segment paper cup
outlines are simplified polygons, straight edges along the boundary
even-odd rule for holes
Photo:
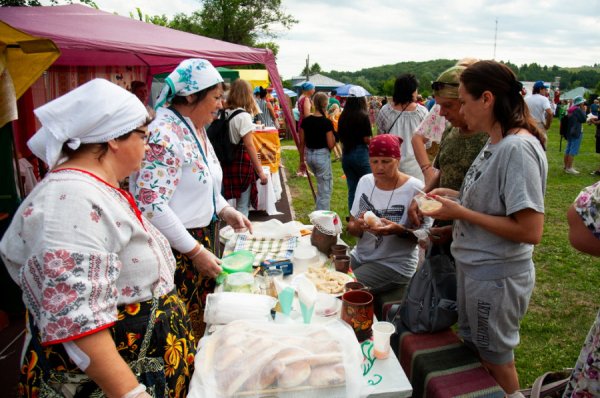
[[[374,354],[377,359],[383,359],[388,358],[390,350],[390,339],[391,335],[395,332],[395,325],[389,322],[382,321],[380,322],[375,322],[372,326],[373,337],[374,347]]]

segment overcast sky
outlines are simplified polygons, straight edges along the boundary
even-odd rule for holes
[[[536,62],[542,65],[577,66],[600,63],[600,0],[573,1],[567,0],[458,0],[452,1],[434,0],[282,0],[283,7],[287,13],[291,14],[300,22],[288,31],[277,29],[282,34],[276,41],[280,47],[277,63],[283,78],[288,79],[300,73],[309,55],[311,64],[317,62],[323,70],[354,71],[370,67],[406,61],[422,61],[436,59],[455,59],[471,57],[509,61],[518,65]],[[190,13],[199,8],[199,0],[95,0],[100,9],[126,16],[138,6],[145,13],[171,16],[179,12]],[[494,40],[497,20],[497,39]]]

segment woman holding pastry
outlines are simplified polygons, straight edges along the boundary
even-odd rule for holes
[[[359,238],[356,246],[350,254],[351,266],[358,281],[371,288],[377,302],[382,303],[388,297],[402,297],[410,279],[416,270],[418,259],[418,251],[417,240],[408,223],[408,209],[412,200],[425,185],[422,181],[401,172],[398,167],[400,160],[401,138],[390,134],[383,134],[372,138],[369,144],[369,161],[372,172],[362,177],[358,183],[348,226],[349,233]],[[427,219],[420,228],[427,229],[431,224],[431,220]],[[376,313],[379,307],[375,305]]]
[[[490,136],[488,141],[469,169],[459,192],[446,188],[435,189],[430,194],[443,204],[440,210],[423,213],[437,219],[454,220],[451,250],[455,259],[457,275],[458,332],[465,342],[477,349],[484,365],[508,396],[519,396],[519,383],[514,358],[514,348],[518,345],[520,321],[525,314],[534,285],[535,271],[532,259],[533,246],[541,241],[544,219],[544,194],[546,186],[547,164],[544,148],[544,139],[521,96],[522,85],[508,67],[495,61],[480,61],[466,68],[460,76],[459,97],[461,104],[461,112],[470,131],[484,131]],[[457,196],[460,203],[437,195]]]

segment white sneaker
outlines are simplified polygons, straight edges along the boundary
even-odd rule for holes
[[[565,169],[565,172],[569,174],[576,175],[581,173],[573,168],[567,168],[569,169]]]

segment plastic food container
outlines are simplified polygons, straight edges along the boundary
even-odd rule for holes
[[[315,265],[319,262],[320,258],[317,248],[311,245],[301,245],[294,250],[292,258],[292,262],[295,267],[307,268],[308,266]]]
[[[252,273],[252,267],[255,257],[254,253],[246,250],[241,250],[233,253],[222,258],[221,266],[224,272],[231,274],[239,272],[243,272]]]
[[[254,279],[252,274],[245,272],[238,272],[227,275],[225,280],[224,287],[224,291],[226,292],[253,293]]]

